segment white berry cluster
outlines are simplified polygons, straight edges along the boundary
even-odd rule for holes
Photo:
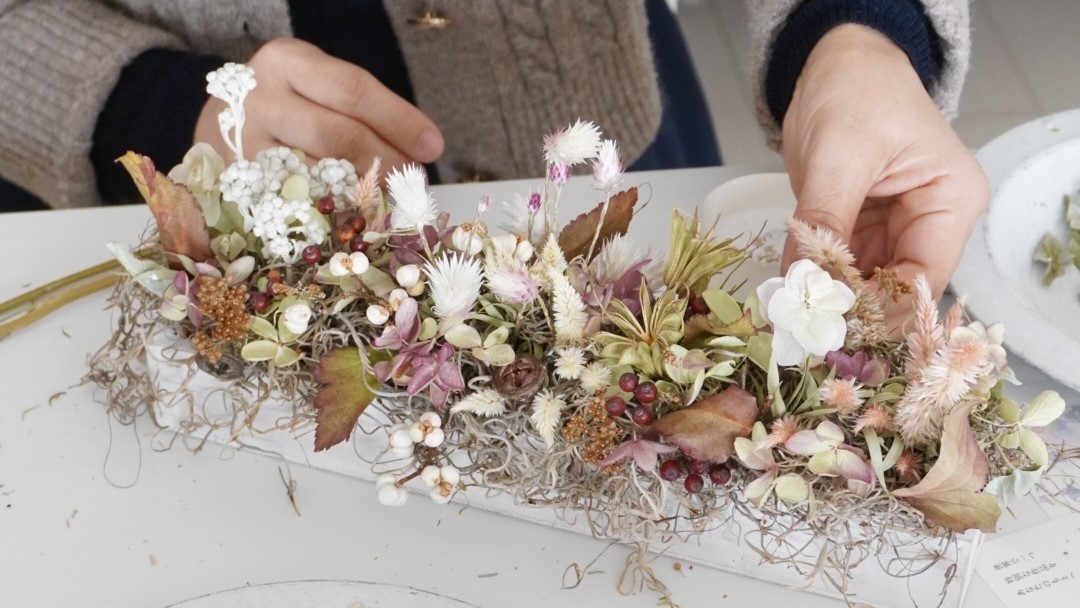
[[[314,200],[318,200],[326,196],[332,196],[338,210],[342,209],[345,203],[347,194],[355,189],[359,181],[355,167],[350,161],[341,159],[323,158],[311,170],[311,195]]]
[[[415,444],[422,444],[428,447],[436,447],[441,446],[446,436],[441,426],[442,420],[438,413],[430,411],[421,415],[418,420],[408,424],[400,423],[391,427],[389,440],[391,452],[394,456],[403,457],[412,456]]]
[[[437,504],[446,504],[450,501],[460,484],[460,471],[452,465],[428,465],[420,473],[421,481],[430,489],[429,496]],[[403,506],[408,499],[408,492],[403,483],[393,474],[383,474],[376,479],[375,486],[377,497],[380,503],[386,506]]]

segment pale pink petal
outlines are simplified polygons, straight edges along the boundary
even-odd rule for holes
[[[803,430],[796,433],[784,443],[785,450],[793,454],[801,456],[812,456],[833,449],[835,446],[826,441],[814,430]]]
[[[873,474],[871,466],[859,456],[852,452],[845,449],[836,450],[837,472],[846,479],[853,479],[861,481],[865,483],[871,483],[873,478]]]
[[[775,462],[770,448],[765,448],[756,444],[751,440],[745,437],[735,438],[735,448],[737,456],[742,463],[749,468],[756,470],[766,470],[775,467]]]
[[[744,495],[759,507],[763,504],[772,490],[777,474],[777,469],[771,469],[748,484],[744,489]]]
[[[819,475],[828,476],[835,476],[839,474],[839,470],[837,454],[838,450],[832,449],[828,449],[812,456],[809,461],[807,467],[810,471]]]

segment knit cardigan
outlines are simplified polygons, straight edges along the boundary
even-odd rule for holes
[[[385,4],[407,64],[418,105],[443,129],[448,146],[437,167],[446,180],[453,180],[470,167],[484,167],[501,179],[535,174],[537,129],[567,123],[580,116],[596,120],[608,135],[618,140],[628,160],[635,158],[649,145],[659,125],[661,110],[642,2],[634,0],[603,0],[563,3],[558,0],[442,0],[437,7],[453,24],[442,30],[418,27],[413,18],[430,4],[422,0],[385,0]],[[96,120],[125,65],[151,47],[183,49],[244,61],[267,40],[292,34],[287,0],[0,0],[0,88],[3,110],[0,114],[0,174],[58,208],[77,207],[99,203],[90,153]],[[938,36],[942,58],[939,75],[929,90],[946,117],[954,116],[970,50],[967,0],[923,0],[924,9]],[[754,68],[759,119],[771,141],[779,142],[778,117],[769,112],[763,89],[773,41],[800,0],[750,0],[751,27],[755,36]]]

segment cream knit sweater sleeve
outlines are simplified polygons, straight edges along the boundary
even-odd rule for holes
[[[969,63],[971,44],[968,0],[922,0],[925,11],[939,38],[944,62],[939,77],[929,92],[947,119],[956,117],[962,87]],[[770,143],[778,148],[781,140],[781,125],[777,124],[767,108],[764,94],[765,74],[774,40],[791,12],[799,5],[802,0],[745,0],[750,16],[750,26],[755,35],[753,67],[756,113]]]
[[[4,92],[0,119],[0,167],[6,179],[37,195],[51,206],[62,208],[93,205],[99,202],[90,155],[96,118],[116,83],[123,67],[141,52],[152,47],[181,47],[179,37],[129,18],[99,3],[85,0],[0,0],[0,91]]]

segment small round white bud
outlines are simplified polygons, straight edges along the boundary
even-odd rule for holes
[[[377,326],[382,326],[387,322],[390,316],[390,311],[384,306],[377,304],[373,304],[368,307],[366,313],[366,317],[371,324]]]
[[[395,274],[395,278],[400,286],[406,289],[408,289],[416,284],[420,279],[421,273],[417,265],[413,264],[408,264],[399,267]]]

